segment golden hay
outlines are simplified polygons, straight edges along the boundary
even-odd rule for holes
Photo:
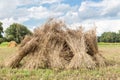
[[[74,30],[68,29],[62,21],[54,19],[49,19],[45,24],[40,27],[35,29],[33,35],[31,36],[26,36],[25,38],[20,45],[18,51],[18,53],[7,62],[5,62],[5,67],[9,67],[13,68],[17,67],[21,64],[22,69],[23,68],[34,69],[42,68],[61,69],[71,69],[90,68],[94,68],[98,66],[104,66],[106,65],[105,60],[99,53],[97,44],[96,31],[95,29],[90,30],[86,32],[85,33],[82,27],[76,30]],[[22,62],[22,64],[20,63]]]
[[[14,41],[10,41],[12,42],[9,42],[8,47],[16,47],[17,45],[18,44]]]

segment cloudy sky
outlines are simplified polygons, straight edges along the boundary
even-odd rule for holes
[[[65,24],[71,25],[71,28],[75,28],[75,26],[83,25],[86,29],[93,27],[94,25],[94,23],[97,27],[97,34],[99,35],[105,31],[116,31],[120,30],[120,0],[0,0],[0,20],[3,24],[4,29],[5,29],[11,24],[15,22],[20,23],[26,25],[29,29],[33,30],[32,29],[39,26],[47,20],[47,19],[52,17],[61,19],[65,21],[67,23]]]

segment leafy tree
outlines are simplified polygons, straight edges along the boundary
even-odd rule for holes
[[[98,42],[100,42],[100,38],[102,37],[98,36],[97,37]]]
[[[17,23],[12,23],[14,24],[10,25],[11,26],[7,28],[5,32],[6,34],[6,38],[8,41],[12,41],[13,40],[17,42],[18,43],[22,42],[21,41],[25,36],[26,35],[30,35],[31,34],[30,30],[27,30],[29,29],[25,26]]]
[[[118,37],[117,38],[120,43],[120,29],[118,32],[118,36],[117,34]]]
[[[2,35],[3,31],[2,22],[0,22],[0,38],[4,37]]]
[[[98,41],[103,42],[120,42],[120,30],[118,33],[112,32],[105,32],[100,36]]]
[[[12,35],[7,35],[7,41],[11,41],[14,40],[15,42],[14,36]]]
[[[0,22],[0,42],[1,44],[4,40],[2,35],[3,31],[2,22]]]
[[[0,38],[0,43],[2,43],[4,41],[3,38]]]

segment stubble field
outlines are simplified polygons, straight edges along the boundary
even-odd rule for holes
[[[120,43],[101,43],[97,44],[99,45],[99,50],[102,55],[107,59],[108,63],[112,64],[106,67],[97,68],[93,70],[84,69],[78,70],[58,70],[44,69],[30,70],[22,69],[18,69],[2,68],[0,70],[0,80],[34,80],[32,79],[37,80],[120,80]],[[10,58],[8,57],[16,53],[17,48],[9,48],[4,45],[0,45],[0,64],[2,64],[5,59]]]

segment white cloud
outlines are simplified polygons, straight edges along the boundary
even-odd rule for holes
[[[118,32],[116,31],[120,30],[120,20],[88,20],[84,21],[80,23],[75,23],[71,24],[71,28],[74,29],[79,28],[77,27],[82,26],[87,30],[94,27],[97,27],[97,35],[100,35],[104,32],[110,31],[114,32]]]
[[[37,5],[48,4],[59,3],[63,0],[17,0],[19,1],[19,5],[32,5],[30,4]]]
[[[109,31],[118,32],[116,31],[120,30],[120,20],[99,20],[101,21],[96,21],[96,25],[98,28],[98,33],[99,35],[104,32]]]
[[[120,0],[104,0],[100,2],[86,1],[82,2],[80,7],[79,10],[80,13],[84,13],[85,15],[86,16],[82,15],[85,17],[89,16],[87,17],[89,18],[90,16],[90,18],[94,17],[93,18],[97,17],[98,18],[104,18],[102,17],[106,18],[109,17],[107,18],[119,17],[117,15],[120,11]],[[86,15],[87,14],[89,15]],[[91,15],[92,14],[94,15]]]
[[[32,4],[37,5],[48,4],[59,3],[63,0],[18,0],[21,6],[22,5],[27,5]]]
[[[50,3],[49,4],[55,3],[59,3],[63,0],[40,0],[41,5],[42,4]],[[39,0],[38,0],[38,1],[39,1]]]
[[[34,4],[33,0],[17,0],[19,1],[19,5],[25,5]]]
[[[0,18],[9,17],[11,16],[13,11],[15,10],[17,5],[19,4],[18,1],[14,0],[0,0]]]
[[[71,7],[67,4],[61,4],[57,5],[52,5],[49,9],[45,7],[41,6],[35,7],[31,7],[29,10],[28,8],[28,12],[30,13],[30,18],[40,19],[44,19],[52,17],[56,18],[60,17],[66,13],[66,12],[71,11]]]
[[[79,11],[68,11],[63,17],[62,15],[62,19],[63,19],[69,23],[73,29],[77,26],[81,26],[82,25],[87,29],[88,29],[94,26],[95,23],[97,27],[97,34],[99,35],[103,33],[105,31],[115,31],[113,32],[120,30],[120,0],[115,0],[117,1],[111,0],[104,0],[99,2],[87,1],[83,1],[80,6],[78,10]]]
[[[98,35],[105,31],[116,31],[119,29],[120,31],[120,23],[119,25],[120,19],[120,0],[104,0],[97,2],[96,2],[89,0],[82,0],[84,1],[80,4],[82,5],[70,6],[70,4],[66,4],[62,2],[64,0],[9,0],[0,0],[0,19],[3,23],[5,28],[7,27],[14,22],[22,23],[30,19],[44,20],[45,19],[52,17],[58,18],[64,20],[65,20],[66,23],[70,25],[82,25],[87,27],[85,28],[90,28],[95,23],[98,27]],[[43,6],[45,4],[49,5],[49,7]],[[34,26],[36,26],[35,24]],[[38,6],[35,6],[36,5]],[[115,26],[117,27],[114,27]]]
[[[68,4],[61,3],[61,4],[52,5],[50,8],[52,11],[57,12],[65,12],[71,10],[71,6]]]
[[[3,24],[4,31],[8,26],[9,28],[9,24],[10,25],[13,23],[21,23],[29,19],[27,18],[25,18],[21,17],[23,18],[18,18],[17,20],[11,17],[12,18],[6,18],[2,20],[0,20]]]
[[[105,0],[100,4],[103,4],[104,9],[103,7],[103,13],[101,14],[105,15],[109,15],[107,16],[111,15],[109,16],[116,15],[119,11],[120,13],[120,0],[111,0],[107,1],[109,0]]]
[[[40,6],[38,7],[33,7],[29,9],[28,10],[29,14],[30,12],[30,18],[41,19],[47,18],[49,15],[49,10],[48,12],[47,8]]]
[[[3,25],[4,31],[10,24],[11,26],[11,23],[17,22],[12,18],[6,18],[0,21],[4,24]]]
[[[67,24],[72,24],[78,22],[80,22],[80,18],[79,17],[78,12],[70,11],[68,12],[63,16],[59,18],[63,18],[61,19],[65,20],[65,22],[69,23]]]
[[[16,7],[20,5],[19,0],[0,0],[0,20],[3,24],[4,31],[8,26],[9,28],[9,25],[15,22],[20,23],[24,22],[24,21],[28,20],[27,15],[29,14],[25,11],[28,10],[24,8],[20,9],[16,9],[18,8]]]
[[[48,9],[45,9],[46,7],[42,7],[42,4],[46,4],[47,3],[47,4],[58,3],[61,2],[62,0],[10,0],[10,1],[9,0],[0,0],[0,11],[1,13],[0,13],[0,19],[11,18],[12,16],[13,18],[28,17],[30,14],[32,18],[32,16],[34,17],[37,18],[37,17],[35,17],[35,15],[38,16],[39,18],[43,18],[43,15],[45,17],[49,15],[49,13],[47,13],[48,12]],[[22,8],[22,7],[20,7],[20,6],[25,5],[25,6],[28,6],[32,4],[32,5],[36,5],[36,4],[39,5],[40,7],[34,7],[34,6],[31,6],[31,8],[29,9],[24,7]],[[20,8],[18,8],[19,6]],[[34,13],[36,13],[34,14]],[[33,15],[32,15],[33,14]],[[33,15],[34,15],[34,16]],[[46,16],[45,16],[46,15]]]

